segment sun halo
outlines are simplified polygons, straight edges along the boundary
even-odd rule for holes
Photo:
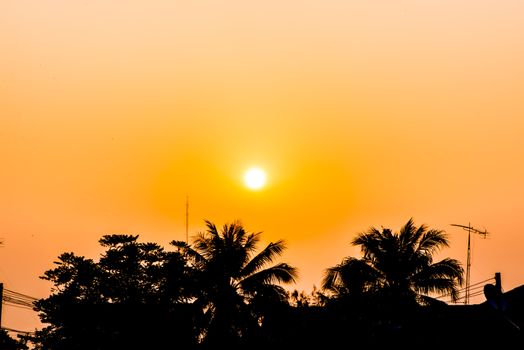
[[[252,167],[247,170],[244,175],[244,182],[246,186],[250,189],[254,190],[258,190],[264,187],[266,183],[266,179],[267,179],[266,173],[263,169],[256,167]]]

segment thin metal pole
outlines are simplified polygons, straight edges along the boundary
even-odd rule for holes
[[[188,244],[188,226],[189,208],[189,200],[187,194],[186,196],[186,228],[186,244]]]
[[[464,302],[466,305],[469,304],[469,300],[470,292],[469,287],[470,289],[470,276],[471,256],[471,250],[470,245],[471,237],[470,239],[471,231],[471,226],[468,226],[468,233],[467,254],[467,260],[466,279],[465,300]]]
[[[468,226],[456,224],[452,224],[450,225],[460,227],[468,231],[468,241],[467,250],[466,283],[464,303],[467,304],[469,303],[470,292],[469,287],[470,289],[470,279],[471,257],[471,232],[479,234],[485,239],[488,234],[487,230],[481,231],[472,227],[470,222]]]

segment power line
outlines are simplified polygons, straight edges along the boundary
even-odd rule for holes
[[[484,294],[484,285],[489,282],[497,279],[493,277],[473,284],[468,287],[462,288],[456,291],[459,293],[465,293],[459,297],[455,300],[449,299],[444,300],[444,302],[449,303],[453,303],[462,302],[466,297],[475,297]],[[436,297],[438,299],[449,298],[451,295],[451,293],[447,293]]]
[[[2,295],[2,303],[11,306],[24,308],[33,309],[35,303],[38,299],[34,297],[4,288]]]
[[[492,277],[483,281],[477,282],[469,286],[470,291],[471,290],[476,288],[473,288],[479,285],[484,284],[495,279],[496,278]],[[438,299],[446,297],[451,295],[451,293],[447,293],[436,297]],[[458,289],[457,292],[463,292],[469,287],[463,287],[465,288]]]
[[[0,328],[9,332],[13,332],[15,333],[27,335],[31,335],[35,333],[36,332],[24,331],[18,330],[6,327],[2,327]]]
[[[36,332],[24,331],[1,326],[2,315],[1,312],[2,308],[1,307],[3,305],[20,308],[29,309],[33,310],[34,304],[38,299],[34,297],[11,290],[3,287],[3,283],[0,283],[0,297],[1,301],[0,305],[0,328],[6,331],[15,333],[23,335],[34,335]]]
[[[16,308],[31,310],[34,310],[33,307],[24,306],[15,304],[7,303],[9,302],[4,302],[3,305]]]
[[[8,293],[18,297],[23,298],[29,299],[35,301],[39,299],[28,295],[13,291],[6,288],[4,288],[4,293]]]
[[[3,284],[0,282],[0,297],[1,301],[0,308],[0,325],[1,327],[2,311],[2,305],[23,309],[30,310],[34,311],[35,303],[38,299],[34,297],[21,293],[5,288],[3,288]]]
[[[28,304],[16,301],[13,301],[9,299],[4,298],[3,300],[4,300],[3,304],[5,305],[17,307],[22,308],[32,309],[33,308],[33,304]]]
[[[6,331],[24,335],[31,335],[35,332],[23,331],[19,330],[1,326],[2,322],[2,305],[5,305],[13,307],[28,309],[34,310],[34,304],[38,299],[34,297],[21,293],[5,288],[4,289],[3,283],[0,283],[0,300],[1,298],[0,307],[0,328]]]

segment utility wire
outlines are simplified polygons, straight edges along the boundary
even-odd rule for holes
[[[18,330],[6,327],[2,327],[0,328],[9,332],[12,332],[20,334],[31,335],[35,333],[36,332],[24,331]]]
[[[24,309],[35,310],[31,307],[23,306],[15,304],[7,303],[9,302],[4,302],[3,305],[16,308]]]
[[[38,299],[34,297],[4,288],[2,298],[2,303],[6,305],[23,308],[33,309],[35,303]]]
[[[39,299],[25,294],[24,294],[10,290],[11,289],[4,288],[4,293],[9,293],[17,296],[23,298],[34,300],[38,300]]]
[[[5,288],[4,288],[1,302],[5,305],[12,307],[34,310],[34,303],[39,299],[34,297],[24,294]],[[33,335],[34,332],[27,331],[23,331],[6,327],[2,327],[0,328],[6,331],[24,335]]]
[[[485,287],[483,286],[484,283],[491,281],[495,279],[494,277],[478,282],[470,285],[469,288],[467,287],[462,288],[456,291],[460,293],[463,292],[464,292],[467,290],[474,290]],[[452,293],[448,293],[435,297],[438,299],[444,298],[450,296],[451,294]],[[460,299],[464,298],[462,297],[458,298]]]

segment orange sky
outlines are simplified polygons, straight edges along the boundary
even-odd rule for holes
[[[221,225],[239,218],[249,231],[262,231],[265,242],[284,238],[289,246],[282,259],[299,268],[301,277],[296,289],[309,291],[320,283],[324,269],[360,252],[348,244],[354,236],[372,226],[397,229],[409,219],[449,232],[451,247],[441,254],[466,262],[466,232],[449,224],[469,224],[492,233],[487,241],[473,236],[471,282],[482,281],[501,271],[504,290],[524,284],[522,237],[524,223],[524,3],[520,1],[449,0],[291,1],[147,1],[5,0],[0,3],[0,209],[0,281],[9,289],[38,297],[48,296],[51,286],[38,278],[62,252],[69,251],[96,259],[99,253],[97,240],[104,234],[119,233],[140,234],[142,241],[154,241],[166,246],[171,239],[185,239],[185,199],[189,196],[189,234],[203,230],[205,218]],[[30,330],[38,325],[34,313],[5,306],[3,326]],[[242,185],[243,171],[254,164],[268,171],[268,187],[255,193]]]

